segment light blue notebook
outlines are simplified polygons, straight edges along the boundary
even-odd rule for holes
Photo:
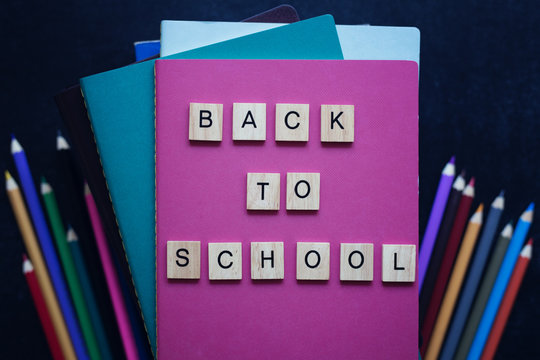
[[[155,351],[156,336],[155,329],[156,308],[155,301],[155,161],[154,96],[154,61],[148,61],[83,78],[80,82],[96,141],[131,272],[152,347]],[[174,55],[167,57],[173,59],[344,59],[332,15],[325,15],[311,19]]]
[[[402,27],[359,25],[336,25],[344,59],[349,60],[411,60],[419,64],[420,46],[420,31],[414,27]],[[275,23],[222,22],[221,22],[163,20],[161,24],[161,57],[193,49],[220,41],[224,41],[266,30],[284,26],[283,24]]]

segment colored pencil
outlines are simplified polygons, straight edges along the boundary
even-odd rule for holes
[[[488,300],[468,355],[468,359],[478,359],[481,355],[503,296],[515,265],[525,241],[529,229],[533,218],[534,210],[534,203],[531,203],[521,216],[507,250]]]
[[[494,356],[510,314],[515,301],[526,271],[531,259],[532,253],[532,245],[533,241],[531,238],[524,247],[517,262],[505,294],[502,301],[484,350],[481,359],[486,360],[492,359]]]
[[[446,288],[461,241],[474,196],[474,179],[473,177],[463,191],[455,218],[444,253],[441,266],[435,282],[434,288],[422,326],[421,331],[423,342],[421,349],[421,354],[425,355],[432,333]]]
[[[93,198],[87,184],[85,184],[84,190],[86,203],[93,228],[96,241],[100,255],[111,299],[115,312],[117,322],[120,332],[125,353],[128,360],[133,359],[138,359],[138,355],[133,333],[131,329],[127,312],[122,296],[119,282],[115,271],[113,262],[108,248],[100,218]]]
[[[75,359],[76,355],[70,338],[66,324],[64,319],[44,260],[29,216],[26,209],[20,190],[15,180],[11,177],[10,173],[6,171],[6,188],[9,199],[28,254],[35,268],[35,273],[38,281],[59,342],[65,359]]]
[[[455,353],[455,359],[460,359],[462,360],[466,358],[471,345],[483,312],[499,270],[513,233],[513,228],[510,223],[506,225],[496,243],[493,253],[486,269],[485,273],[466,323]]]
[[[84,197],[84,182],[80,174],[73,152],[69,144],[59,131],[56,138],[56,150],[58,170],[61,175],[58,180],[63,192],[57,194],[61,213],[64,217],[65,222],[71,224],[77,231],[79,245],[87,268],[90,281],[100,313],[104,319],[113,319],[115,315],[108,291],[99,254],[88,214]],[[115,321],[106,321],[104,324],[107,337],[114,357],[120,357],[123,353],[119,331]]]
[[[448,284],[448,289],[446,290],[433,332],[424,359],[437,359],[446,334],[447,329],[466,273],[468,265],[482,225],[483,217],[483,205],[481,204],[472,217],[467,227],[451,277]]]
[[[504,207],[504,192],[501,192],[492,203],[490,210],[475,251],[473,259],[471,261],[467,277],[464,283],[459,301],[455,310],[449,330],[440,355],[441,360],[451,360],[455,352],[477,289],[487,260]],[[511,237],[511,225],[508,225],[510,233]]]
[[[13,135],[11,145],[11,150],[19,176],[25,198],[29,208],[30,214],[49,272],[63,316],[67,326],[76,354],[79,359],[87,359],[88,356],[76,316],[65,281],[63,277],[62,271],[47,224],[34,184],[26,156],[22,147]]]
[[[463,191],[466,185],[463,171],[455,180],[452,186],[452,190],[449,196],[448,202],[431,257],[427,272],[425,276],[424,284],[420,296],[419,310],[420,320],[420,326],[422,326],[433,291],[435,284],[443,258],[446,247],[454,221],[459,205]]]
[[[419,283],[419,292],[421,291],[428,266],[440,225],[451,189],[455,174],[455,159],[453,156],[443,169],[433,204],[426,228],[420,248],[419,259],[419,275],[418,279]]]
[[[99,311],[91,285],[87,271],[86,266],[79,243],[78,238],[74,230],[68,225],[67,236],[67,243],[75,265],[82,289],[83,294],[88,305],[88,309],[93,327],[95,331],[100,351],[102,356],[105,360],[113,358],[104,328],[102,317]]]
[[[41,179],[41,193],[52,230],[56,243],[57,249],[74,305],[90,357],[93,360],[101,359],[96,337],[95,332],[92,326],[86,302],[82,292],[82,288],[76,273],[74,261],[69,250],[66,238],[66,233],[60,216],[56,199],[53,189],[43,176]]]
[[[53,359],[58,360],[64,359],[60,345],[54,329],[53,323],[47,308],[43,295],[41,291],[31,262],[24,253],[23,256],[23,271],[35,306],[51,352]]]

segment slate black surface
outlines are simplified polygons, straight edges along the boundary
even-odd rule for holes
[[[534,1],[506,2],[456,1],[452,2],[348,1],[290,1],[302,19],[330,12],[339,24],[359,24],[415,26],[421,30],[420,105],[420,210],[419,235],[423,233],[442,167],[455,153],[458,170],[464,168],[477,178],[477,194],[473,208],[481,201],[488,205],[502,188],[506,190],[507,205],[501,221],[516,220],[530,202],[540,200],[540,88],[540,11]],[[56,129],[64,129],[53,99],[54,94],[84,76],[114,68],[134,61],[133,41],[159,38],[159,22],[163,19],[238,21],[278,5],[279,1],[230,1],[226,2],[186,1],[65,1],[48,2],[5,0],[0,3],[1,55],[0,108],[0,168],[14,171],[9,146],[9,134],[13,132],[25,148],[34,176],[45,175],[53,185],[59,182],[55,153]],[[4,190],[0,192],[0,250],[2,257],[0,264],[0,345],[0,358],[46,358],[50,355],[21,270],[22,242]],[[537,344],[540,314],[540,251],[533,250],[533,257],[501,343],[497,358],[540,358],[540,348]],[[540,249],[540,216],[536,215],[530,234],[535,236]]]

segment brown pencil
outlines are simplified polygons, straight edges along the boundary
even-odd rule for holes
[[[11,177],[10,173],[6,171],[6,190],[27,251],[35,269],[37,278],[45,300],[56,333],[65,358],[68,359],[76,359],[74,349],[55,293],[35,234],[19,188],[15,180]]]

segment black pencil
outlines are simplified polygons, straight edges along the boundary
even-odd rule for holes
[[[107,291],[106,281],[103,272],[95,240],[93,237],[90,221],[84,206],[84,200],[83,195],[84,183],[80,176],[77,168],[69,145],[64,137],[58,132],[57,141],[57,160],[59,166],[61,186],[58,193],[59,205],[64,219],[76,229],[85,262],[87,266],[91,284],[95,294],[98,308],[104,319],[114,319],[114,313],[110,297]],[[121,345],[121,341],[117,324],[113,321],[105,321],[104,324],[106,335],[111,345],[111,350],[114,358],[123,356],[123,350]]]
[[[459,205],[462,194],[466,184],[464,177],[466,173],[463,171],[456,179],[453,184],[451,193],[450,193],[446,208],[432,254],[420,296],[419,310],[420,324],[422,328],[427,309],[429,305],[434,287],[444,254],[449,237]]]

